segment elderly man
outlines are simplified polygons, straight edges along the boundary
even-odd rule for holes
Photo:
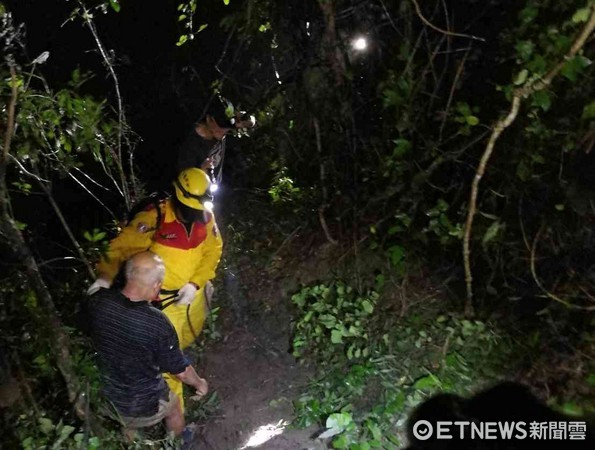
[[[110,243],[108,251],[97,266],[98,278],[88,290],[89,296],[101,287],[110,287],[125,260],[137,253],[148,250],[160,256],[165,264],[166,272],[160,296],[162,300],[175,296],[175,303],[168,303],[163,311],[172,323],[176,331],[181,349],[187,349],[198,337],[203,327],[208,311],[205,293],[209,288],[210,282],[215,276],[215,272],[221,256],[223,242],[216,223],[209,193],[210,179],[205,172],[197,168],[190,168],[181,172],[173,183],[175,191],[174,195],[136,214],[129,224]],[[183,403],[183,384],[176,378],[166,374],[166,381]]]
[[[125,266],[126,284],[121,291],[100,288],[89,300],[88,311],[90,334],[98,355],[103,382],[103,392],[119,412],[129,437],[138,428],[152,426],[165,419],[167,429],[177,436],[183,432],[185,425],[184,415],[179,399],[168,387],[162,375],[164,371],[196,389],[196,399],[204,396],[208,390],[207,382],[199,376],[182,354],[174,328],[166,315],[148,303],[158,297],[165,274],[165,267],[160,257],[151,252],[145,251],[135,255],[127,261]]]

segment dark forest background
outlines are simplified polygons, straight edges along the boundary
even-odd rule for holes
[[[269,332],[286,322],[293,356],[323,372],[329,384],[295,399],[295,421],[299,425],[326,424],[331,416],[348,422],[335,437],[335,448],[363,448],[373,440],[391,449],[399,437],[391,434],[399,417],[434,391],[466,392],[490,380],[506,378],[526,382],[545,401],[567,413],[593,414],[595,374],[593,333],[595,302],[595,85],[593,73],[595,6],[588,0],[448,1],[377,0],[148,2],[144,1],[3,1],[1,33],[2,158],[0,192],[2,212],[1,309],[2,338],[1,381],[16,393],[4,420],[7,442],[54,442],[68,423],[64,440],[101,438],[103,427],[79,393],[97,388],[88,345],[77,329],[77,312],[96,260],[129,208],[148,193],[170,187],[180,143],[218,92],[257,117],[257,128],[229,138],[217,211],[226,246],[220,273],[232,267],[254,299],[250,308],[273,314]],[[284,295],[277,297],[263,288],[273,282],[280,283]],[[368,40],[365,51],[352,46],[358,36]],[[377,393],[370,387],[380,379],[386,386]],[[347,378],[355,388],[343,390]]]

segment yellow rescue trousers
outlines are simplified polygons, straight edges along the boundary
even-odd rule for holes
[[[178,336],[180,347],[183,351],[195,342],[202,330],[208,311],[207,304],[204,292],[204,288],[200,288],[190,306],[173,303],[162,310],[172,323]],[[181,403],[182,409],[184,409],[183,386],[183,382],[176,377],[168,373],[163,373],[164,377],[171,391],[177,395]]]

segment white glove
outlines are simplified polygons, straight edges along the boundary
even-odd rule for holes
[[[178,292],[177,303],[181,305],[190,305],[195,297],[197,290],[197,286],[193,283],[186,283]]]
[[[92,295],[97,292],[100,288],[108,288],[111,286],[111,282],[103,278],[99,278],[88,288],[87,293],[88,296]]]

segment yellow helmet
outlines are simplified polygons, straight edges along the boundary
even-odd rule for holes
[[[212,200],[212,196],[209,191],[211,182],[209,177],[203,170],[196,168],[191,168],[181,171],[174,183],[174,185],[177,199],[183,204],[191,208],[199,210],[205,210],[205,203]]]

